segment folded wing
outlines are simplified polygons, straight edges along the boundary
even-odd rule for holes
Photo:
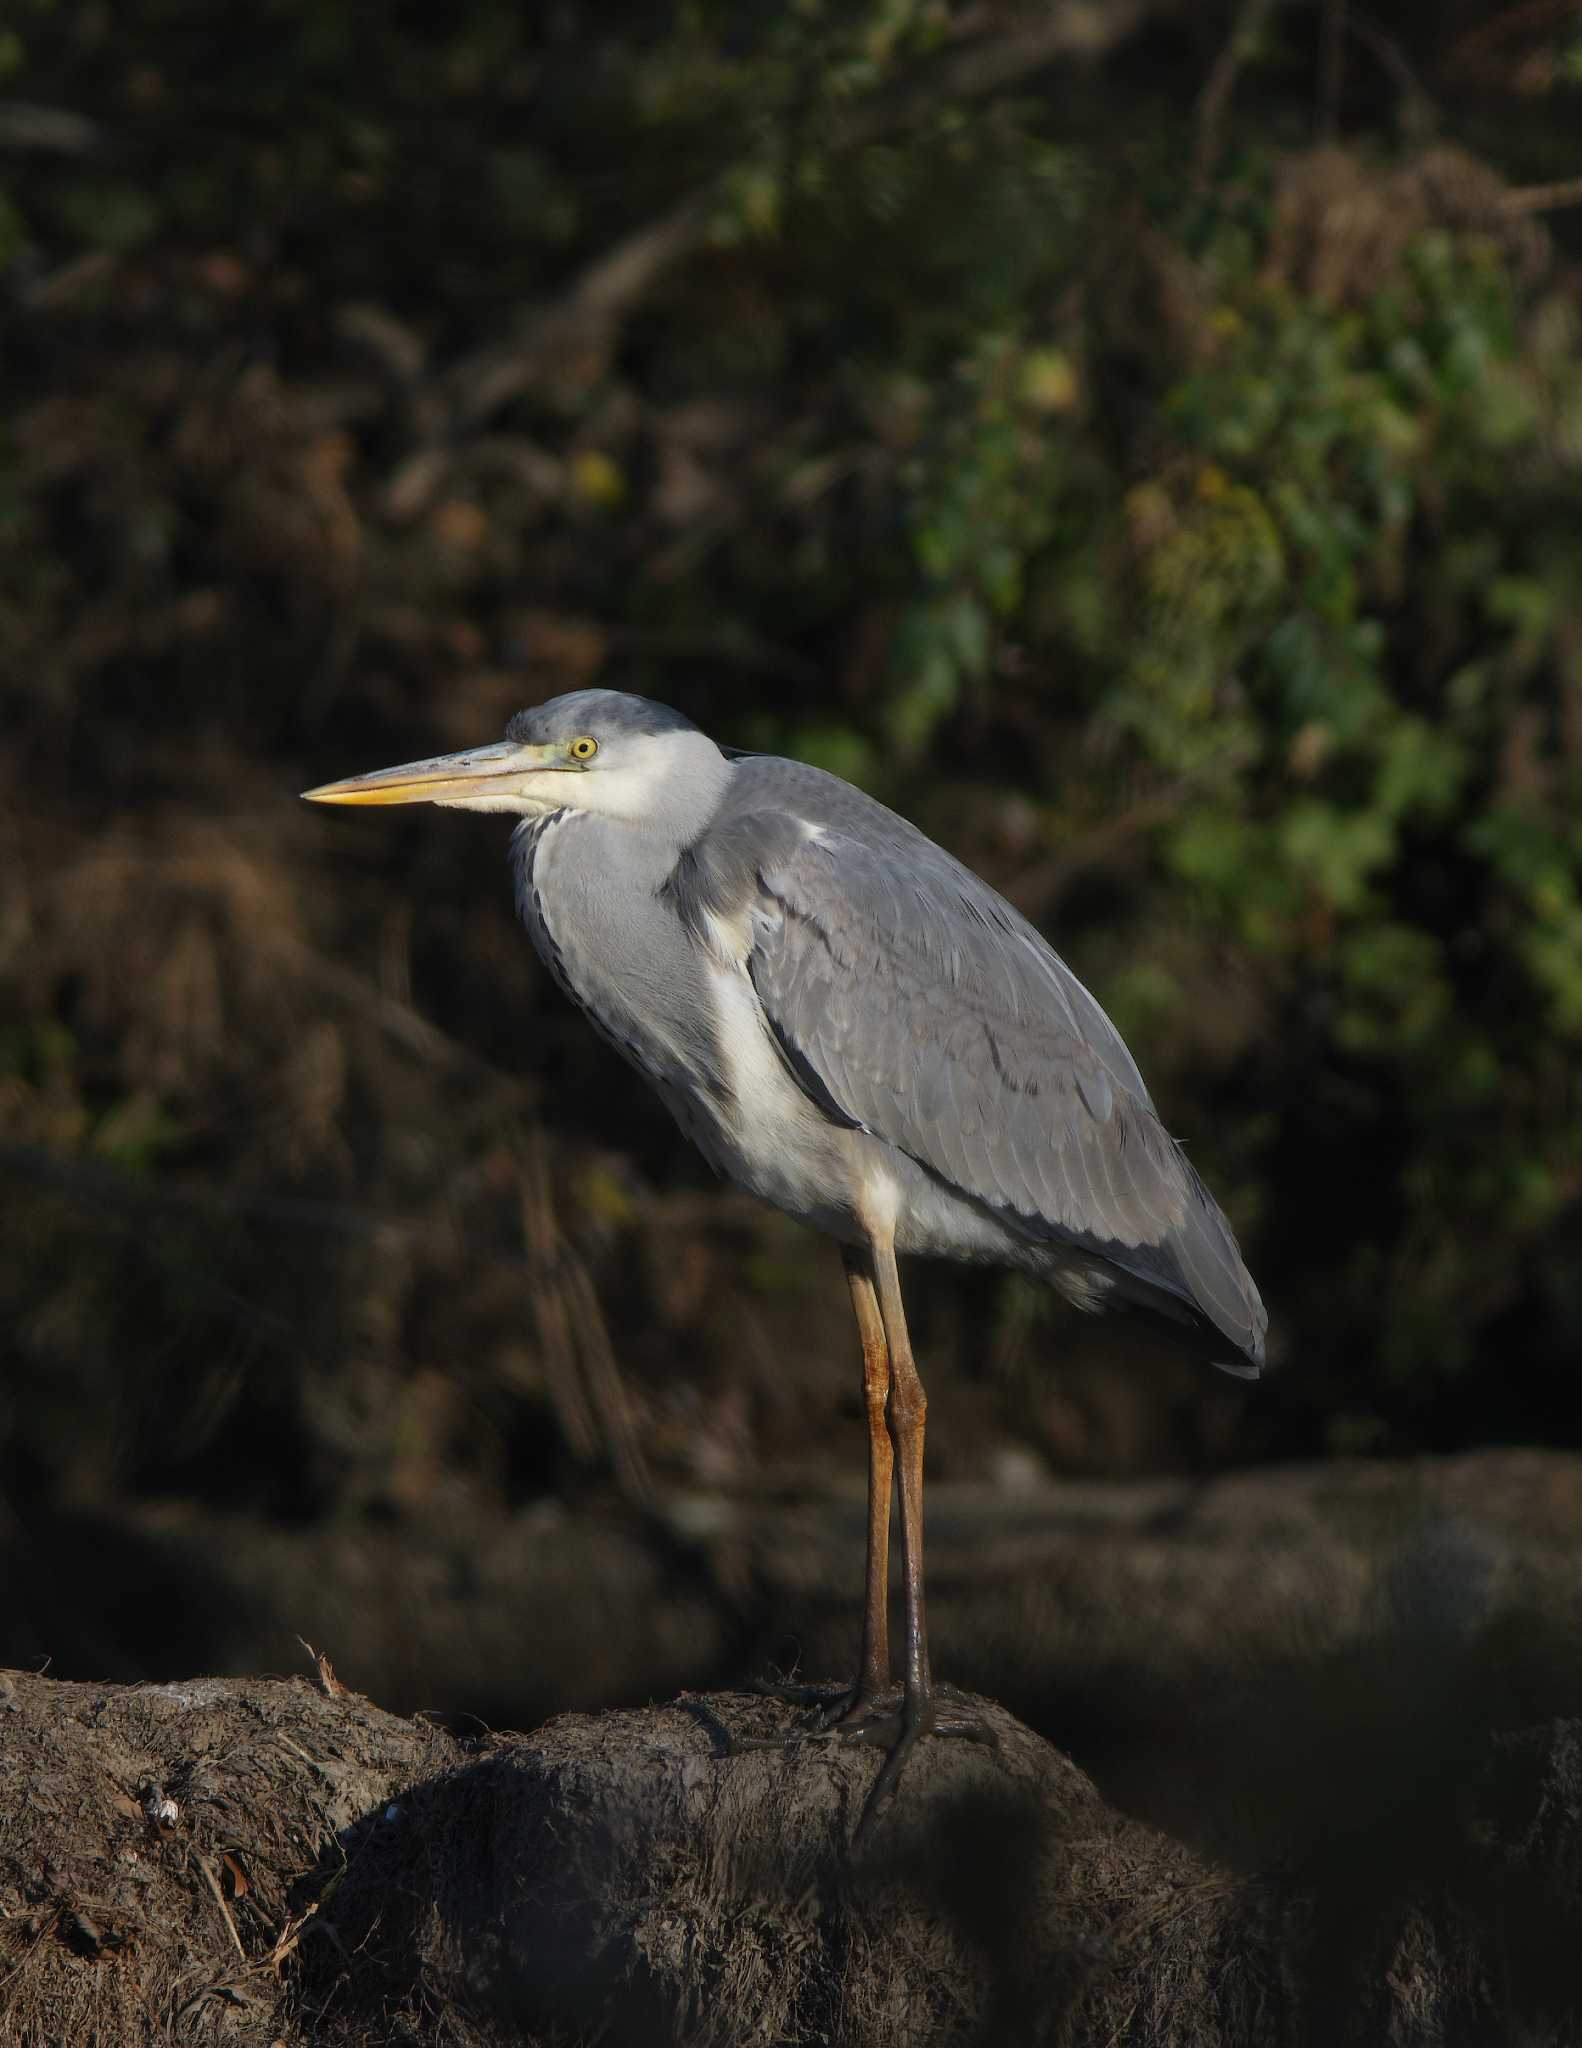
[[[1034,929],[990,887],[897,816],[802,764],[768,762],[802,784],[754,806],[751,783],[685,859],[676,890],[683,915],[746,940],[746,970],[790,1068],[825,1113],[875,1133],[1031,1238],[1070,1243],[1103,1258],[1132,1285],[1122,1290],[1209,1323],[1256,1369],[1262,1359],[1265,1313],[1223,1215],[1159,1120],[1133,1060],[1100,1006]]]

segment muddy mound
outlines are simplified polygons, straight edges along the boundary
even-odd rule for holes
[[[738,1755],[733,1740],[789,1732],[792,1709],[748,1694],[695,1695],[647,1711],[564,1717],[529,1736],[457,1736],[385,1714],[333,1681],[219,1681],[109,1689],[12,1674],[0,1681],[0,2036],[9,2044],[203,2042],[336,2048],[400,2042],[475,2048],[827,2042],[841,2048],[1106,2041],[1141,2048],[1266,2048],[1282,2042],[1563,2042],[1575,2039],[1582,2001],[1570,1964],[1582,1927],[1582,1732],[1565,1722],[1492,1741],[1433,1839],[1403,1835],[1391,1857],[1235,1873],[1112,1808],[1070,1760],[985,1701],[998,1746],[927,1742],[911,1761],[899,1798],[856,1851],[852,1834],[879,1762],[874,1749],[817,1742]]]

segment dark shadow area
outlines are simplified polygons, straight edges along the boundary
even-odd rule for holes
[[[961,1779],[953,1745],[924,1746],[912,1781],[867,1854],[851,1862],[843,1845],[873,1767],[856,1750],[803,1749],[776,1759],[666,1756],[673,1710],[570,1723],[466,1765],[359,1829],[333,1910],[345,1953],[319,1948],[302,1987],[310,2024],[351,2030],[377,2013],[418,2015],[437,1967],[464,1982],[478,2039],[596,2038],[621,2043],[740,2041],[755,2032],[852,2044],[989,2041],[1360,2044],[1385,2039],[1565,2041],[1579,2009],[1570,1958],[1580,1900],[1553,1872],[1575,1861],[1576,1726],[1562,1723],[1467,1750],[1456,1797],[1426,1829],[1409,1799],[1379,1801],[1376,1783],[1338,1779],[1332,1794],[1359,1822],[1324,1848],[1238,1877],[1101,1806],[1082,1777],[1000,1717],[1005,1756]],[[709,1702],[728,1724],[766,1726],[763,1702]]]

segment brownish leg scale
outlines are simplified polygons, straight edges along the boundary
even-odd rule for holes
[[[862,1653],[856,1685],[830,1693],[814,1688],[765,1688],[821,1709],[820,1727],[784,1738],[739,1740],[740,1749],[782,1747],[809,1740],[863,1741],[885,1746],[887,1756],[867,1801],[857,1833],[859,1840],[892,1794],[911,1749],[922,1735],[956,1736],[993,1744],[994,1736],[980,1718],[960,1706],[949,1688],[937,1688],[932,1681],[926,1635],[923,1557],[923,1463],[927,1400],[912,1354],[891,1237],[875,1234],[868,1248],[842,1251],[862,1343],[865,1403],[869,1429],[868,1538]],[[887,1613],[889,1531],[893,1477],[899,1477],[906,1672],[899,1696],[890,1685]]]
[[[870,1259],[866,1251],[842,1246],[842,1259],[861,1340],[865,1412],[868,1432],[867,1534],[863,1633],[858,1678],[853,1685],[765,1684],[756,1688],[765,1695],[818,1709],[823,1731],[863,1718],[877,1702],[899,1700],[891,1685],[887,1611],[894,1458],[887,1413],[890,1384],[889,1352]]]

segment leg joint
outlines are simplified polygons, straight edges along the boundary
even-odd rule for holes
[[[890,1419],[897,1427],[908,1428],[921,1426],[926,1417],[928,1403],[922,1384],[914,1377],[909,1380],[893,1382],[888,1402]]]

